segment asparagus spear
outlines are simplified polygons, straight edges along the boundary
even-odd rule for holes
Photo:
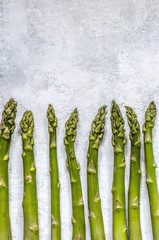
[[[10,99],[6,104],[4,108],[4,110],[2,114],[2,118],[0,126],[0,240],[10,240],[12,239],[11,235],[11,231],[9,213],[9,191],[8,174],[8,170],[9,150],[11,141],[11,137],[14,131],[15,127],[15,121],[17,109],[17,103],[12,99]]]
[[[140,163],[140,150],[141,144],[140,135],[141,135],[140,131],[140,127],[135,113],[132,108],[128,107],[126,107],[126,113],[128,121],[128,123],[130,127],[130,134],[129,134],[131,142],[131,146],[130,167],[130,178],[129,182],[128,201],[128,213],[129,233],[129,240],[141,240],[142,238],[140,224],[140,180],[141,176]]]
[[[101,207],[101,201],[99,193],[98,178],[98,150],[104,134],[105,119],[106,111],[106,106],[104,106],[99,109],[97,114],[93,122],[92,122],[90,134],[89,139],[89,147],[87,157],[88,161],[87,162],[87,177],[88,197],[89,217],[90,223],[91,235],[91,239],[94,240],[105,240],[105,236],[104,229],[103,219]]]
[[[37,240],[39,239],[38,218],[38,203],[37,199],[36,180],[36,170],[34,160],[34,154],[33,150],[34,142],[33,136],[34,128],[34,122],[33,115],[31,111],[26,111],[23,116],[20,123],[21,129],[22,141],[23,149],[22,156],[23,160],[24,180],[24,195],[23,202],[24,224],[24,240]]]
[[[50,166],[50,170],[51,190],[51,239],[54,240],[60,240],[61,238],[61,229],[60,210],[60,188],[59,179],[58,166],[57,157],[56,138],[57,118],[56,119],[55,112],[52,105],[50,104],[49,104],[47,113],[48,121],[49,139],[50,137],[49,144]]]
[[[84,209],[84,205],[82,195],[81,183],[80,178],[79,169],[80,171],[80,166],[76,159],[74,145],[75,140],[76,136],[76,132],[78,120],[78,113],[76,108],[71,114],[70,117],[66,123],[65,127],[66,129],[65,135],[64,142],[66,148],[67,160],[67,166],[70,176],[71,187],[72,193],[72,219],[73,229],[72,240],[85,240],[85,228]]]
[[[151,102],[149,105],[145,114],[145,122],[143,127],[144,139],[144,145],[145,159],[146,177],[146,181],[148,190],[150,206],[151,218],[152,224],[153,236],[154,240],[159,240],[159,197],[157,185],[155,168],[157,167],[154,160],[153,150],[152,141],[152,130],[154,126],[156,115],[157,109],[156,111],[156,106],[154,102]]]
[[[112,100],[111,115],[111,123],[113,136],[112,139],[112,144],[114,148],[114,169],[113,186],[112,190],[113,198],[113,239],[116,240],[126,240],[127,238],[126,216],[125,213],[125,158],[124,147],[126,142],[124,124],[124,120],[123,120],[121,112],[118,105],[113,101]]]

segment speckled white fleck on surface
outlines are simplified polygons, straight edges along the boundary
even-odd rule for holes
[[[50,239],[50,193],[48,147],[48,135],[46,114],[48,103],[53,104],[59,121],[58,134],[58,156],[61,187],[61,204],[62,240],[71,240],[71,201],[69,175],[65,166],[66,155],[63,143],[64,131],[64,125],[72,110],[77,106],[79,113],[79,120],[76,144],[76,154],[81,166],[81,176],[85,209],[87,235],[85,239],[90,240],[87,201],[86,168],[86,156],[88,145],[88,137],[91,123],[99,107],[104,104],[108,105],[108,112],[106,119],[105,135],[99,152],[99,180],[105,229],[107,240],[112,240],[112,197],[111,193],[113,166],[113,148],[111,144],[110,110],[111,99],[115,99],[121,108],[125,120],[126,120],[124,105],[132,106],[137,114],[141,126],[144,121],[144,113],[150,101],[154,99],[159,110],[159,2],[155,0],[126,0],[120,1],[112,0],[108,1],[100,0],[53,0],[1,0],[0,5],[0,108],[1,113],[6,101],[13,96],[18,102],[18,111],[16,121],[17,126],[13,135],[10,153],[9,171],[10,189],[10,211],[13,240],[23,240],[23,213],[22,209],[23,189],[23,169],[21,155],[22,149],[19,122],[25,110],[32,110],[35,118],[35,158],[37,170],[37,186],[39,205],[39,218],[40,240]],[[143,240],[152,240],[152,234],[147,191],[145,181],[145,175],[143,153],[143,142],[142,140],[141,163],[142,176],[141,181],[141,223]],[[156,161],[159,167],[159,115],[157,115],[156,124],[154,130],[154,153]],[[128,191],[130,143],[128,138],[129,130],[127,121],[125,121],[126,135],[128,140],[126,147],[126,200]],[[157,168],[157,176],[159,185],[159,168]]]

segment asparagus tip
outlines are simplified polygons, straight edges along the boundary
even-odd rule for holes
[[[48,106],[47,114],[48,122],[48,126],[49,132],[53,132],[53,127],[57,127],[57,119],[55,113],[55,111],[52,105],[50,103]]]
[[[7,139],[9,139],[14,131],[15,127],[15,121],[17,109],[17,103],[13,98],[11,99],[5,104],[4,109],[2,113],[2,119],[0,124],[1,136],[2,136]]]
[[[157,111],[156,106],[154,101],[152,101],[149,105],[147,109],[145,114],[145,118],[146,122],[149,122],[154,126],[156,115]]]
[[[23,116],[20,122],[21,130],[21,134],[26,134],[30,137],[34,136],[33,135],[34,129],[34,120],[33,113],[30,111],[26,111],[23,115]]]
[[[138,142],[140,142],[140,127],[139,123],[137,119],[137,116],[134,111],[131,107],[125,106],[126,110],[126,114],[128,122],[130,129],[130,140],[133,140],[133,136],[136,137],[134,136],[138,136]]]
[[[104,134],[105,120],[105,115],[107,114],[106,110],[107,106],[105,105],[103,105],[103,106],[99,108],[97,115],[96,114],[95,118],[92,123],[91,127],[90,136],[89,135],[90,140],[96,140],[94,141],[98,140],[99,143],[99,145],[102,139]]]
[[[71,136],[71,140],[74,141],[75,141],[76,135],[77,124],[78,122],[79,121],[77,108],[75,108],[73,112],[71,114],[65,125],[65,130],[66,128],[65,134],[65,138],[66,140],[68,136]]]
[[[124,131],[125,133],[124,124],[124,120],[123,118],[119,107],[113,99],[111,109],[111,115],[110,119],[111,121],[112,131],[113,135],[118,135],[116,136],[121,137],[125,138],[125,136]]]

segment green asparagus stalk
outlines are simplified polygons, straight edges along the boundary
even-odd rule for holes
[[[24,224],[24,240],[38,240],[39,238],[38,217],[38,202],[37,198],[36,181],[36,170],[34,160],[34,154],[33,150],[34,142],[33,136],[34,128],[34,122],[33,115],[31,111],[26,111],[23,116],[20,123],[21,129],[22,140],[23,152],[22,152],[24,176],[24,195],[23,202]]]
[[[113,185],[112,189],[113,199],[113,239],[116,240],[126,240],[127,238],[126,216],[125,211],[125,156],[124,149],[126,141],[125,135],[124,122],[121,112],[118,105],[113,101],[112,100],[111,115],[111,123],[113,136],[112,139],[112,144],[114,148],[114,168]]]
[[[128,123],[130,127],[130,133],[129,135],[131,143],[131,147],[130,166],[130,178],[129,182],[128,201],[128,213],[129,233],[129,240],[142,240],[141,230],[140,223],[140,180],[141,176],[140,163],[140,150],[141,144],[140,135],[141,135],[140,131],[140,127],[135,113],[132,108],[128,107],[126,107],[126,113],[128,121]]]
[[[79,169],[80,171],[80,166],[76,159],[74,145],[75,140],[76,136],[77,127],[78,119],[78,113],[76,108],[71,114],[70,117],[66,123],[65,127],[66,129],[65,135],[64,142],[66,148],[67,160],[67,166],[70,176],[71,187],[72,193],[72,219],[73,229],[72,240],[85,240],[85,226],[84,209],[84,205],[82,195],[81,183],[80,178]]]
[[[50,170],[51,190],[51,239],[54,240],[60,240],[61,238],[61,229],[60,210],[60,187],[59,178],[58,167],[57,156],[56,137],[57,119],[55,115],[55,112],[52,105],[50,104],[49,104],[47,113],[48,121],[49,139],[49,145],[50,165]]]
[[[104,106],[99,109],[97,114],[93,122],[92,121],[91,129],[89,137],[89,147],[87,157],[87,179],[88,197],[89,219],[90,223],[91,237],[92,240],[105,240],[105,236],[104,229],[103,219],[101,207],[101,199],[99,194],[98,175],[98,150],[104,134],[105,119],[106,111],[106,106]]]
[[[156,106],[154,102],[151,102],[149,105],[145,114],[145,122],[143,126],[144,140],[144,147],[145,159],[146,177],[146,181],[148,190],[150,206],[151,217],[153,234],[153,239],[155,240],[159,240],[159,197],[157,185],[156,176],[156,167],[157,167],[154,160],[153,150],[152,141],[152,130],[154,126],[156,115],[157,109],[156,111]]]
[[[0,126],[0,240],[10,240],[12,239],[11,235],[11,231],[9,213],[9,191],[8,174],[8,170],[9,152],[11,140],[11,137],[14,131],[15,127],[15,121],[17,109],[17,103],[12,99],[10,99],[6,104],[4,108],[4,110],[2,114],[2,118]]]

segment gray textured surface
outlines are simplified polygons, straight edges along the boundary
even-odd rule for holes
[[[77,158],[81,165],[81,175],[85,208],[87,235],[87,239],[90,239],[87,204],[86,183],[86,156],[88,144],[88,137],[91,123],[99,107],[104,104],[108,105],[109,111],[112,98],[120,105],[125,120],[125,104],[133,107],[137,114],[140,124],[144,122],[144,113],[150,101],[154,99],[159,109],[159,30],[159,2],[155,0],[118,1],[114,0],[109,1],[99,0],[70,0],[66,1],[58,0],[0,0],[0,102],[1,110],[9,97],[14,97],[19,102],[16,123],[17,125],[11,146],[9,167],[10,185],[10,210],[13,240],[21,240],[23,233],[22,202],[23,194],[23,180],[21,150],[22,152],[19,122],[24,111],[29,109],[33,111],[35,118],[35,158],[37,169],[37,185],[39,204],[39,223],[41,240],[50,239],[50,196],[47,123],[46,112],[48,103],[53,103],[59,121],[58,136],[58,154],[61,190],[62,240],[71,240],[71,202],[69,177],[65,164],[66,155],[63,143],[64,125],[74,107],[78,107],[80,121],[78,125],[76,148]],[[108,112],[105,137],[100,149],[99,160],[99,178],[105,229],[107,240],[112,240],[112,197],[111,193],[113,164],[113,150],[111,143],[110,112]],[[141,180],[141,226],[144,240],[152,240],[152,235],[148,200],[145,177],[143,154],[143,140],[142,142],[141,168],[143,173]],[[158,114],[154,131],[154,151],[156,162],[159,166],[158,156],[159,152],[159,117]],[[128,140],[126,147],[126,198],[128,189],[130,144]],[[126,135],[128,139],[129,128],[126,122]],[[157,167],[157,175],[159,184],[159,171]]]

